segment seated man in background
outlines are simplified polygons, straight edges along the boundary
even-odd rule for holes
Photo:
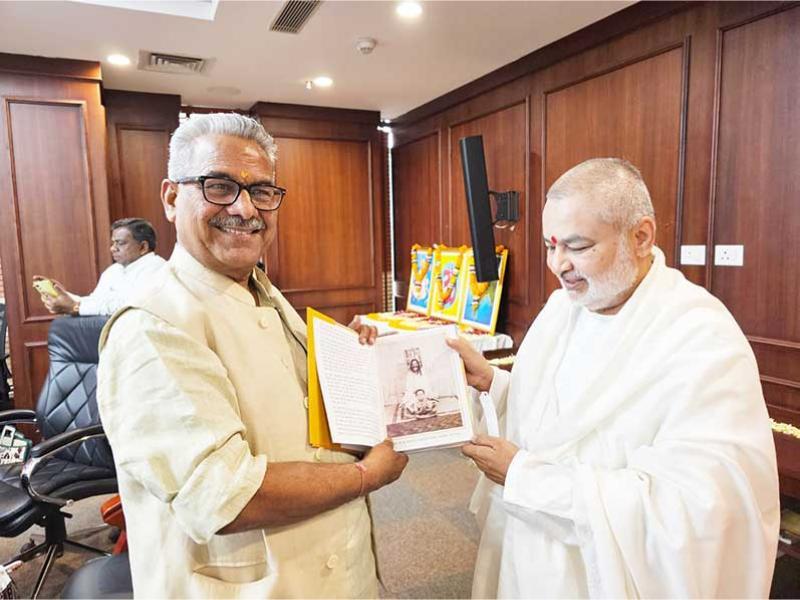
[[[152,285],[110,320],[102,337],[97,396],[102,422],[113,450],[127,527],[134,596],[150,598],[348,598],[377,597],[378,589],[371,540],[371,522],[364,495],[399,478],[408,458],[394,451],[389,440],[372,448],[359,463],[349,453],[312,448],[308,445],[306,324],[256,265],[276,236],[277,216],[285,191],[275,184],[275,143],[258,121],[236,114],[211,114],[193,117],[179,126],[170,142],[168,177],[162,184],[162,199],[168,219],[176,225],[178,243],[167,265],[154,276]],[[373,342],[378,331],[355,322],[350,326],[359,331],[361,342]]]
[[[41,294],[42,301],[51,314],[82,315],[110,315],[123,306],[133,293],[142,287],[166,261],[155,253],[156,245],[156,233],[149,221],[139,218],[126,218],[115,221],[111,226],[111,253],[114,262],[102,274],[93,292],[87,296],[81,297],[67,291],[61,283],[51,279],[58,295]],[[46,279],[40,276],[34,276],[34,280]]]
[[[492,368],[464,339],[451,342],[463,357],[470,385],[489,392],[504,420],[501,438],[480,436],[462,449],[486,476],[473,500],[483,524],[472,597],[548,598],[583,597],[767,597],[773,572],[780,515],[775,451],[755,358],[743,333],[723,304],[706,290],[687,281],[681,272],[666,266],[664,255],[654,244],[656,224],[648,189],[635,167],[619,159],[593,159],[580,164],[561,176],[548,191],[542,222],[548,266],[561,282],[533,323],[520,348],[511,374]]]

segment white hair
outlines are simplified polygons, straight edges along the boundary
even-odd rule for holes
[[[254,141],[263,149],[267,157],[274,163],[277,155],[277,147],[273,139],[265,130],[259,121],[246,116],[234,113],[209,113],[211,114],[193,115],[179,126],[172,135],[169,148],[168,178],[173,181],[180,178],[195,175],[188,172],[192,158],[194,143],[197,139],[207,135],[217,135],[232,136]]]
[[[616,158],[597,158],[584,161],[561,175],[547,192],[547,201],[557,201],[567,197],[579,196],[589,205],[603,221],[617,227],[627,229],[635,226],[644,217],[655,217],[653,206],[648,189],[638,169],[627,160]]]

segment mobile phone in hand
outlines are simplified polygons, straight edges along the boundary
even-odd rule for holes
[[[51,280],[44,278],[42,279],[34,280],[32,284],[35,289],[42,295],[46,295],[55,298],[59,296],[60,294]]]

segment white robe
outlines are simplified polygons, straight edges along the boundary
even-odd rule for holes
[[[662,251],[654,249],[654,263],[645,279],[614,319],[602,359],[588,365],[590,385],[559,412],[555,409],[554,377],[579,311],[562,290],[554,292],[525,337],[511,374],[497,370],[490,392],[501,415],[501,431],[521,449],[512,462],[504,487],[482,478],[472,501],[483,527],[473,586],[473,597],[767,597],[773,572],[779,523],[778,484],[775,451],[754,357],[742,332],[722,303],[702,288],[687,281],[679,271],[666,267]]]

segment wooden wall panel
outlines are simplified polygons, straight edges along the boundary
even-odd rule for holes
[[[393,183],[394,233],[395,287],[399,293],[395,300],[398,308],[406,306],[410,273],[410,247],[416,243],[426,246],[443,242],[441,210],[443,206],[440,200],[439,145],[439,135],[434,133],[393,149]]]
[[[712,289],[727,305],[748,334],[768,338],[800,342],[800,312],[797,307],[800,296],[800,199],[800,123],[796,117],[800,94],[800,8],[795,8],[724,32],[722,38],[719,133],[713,238],[715,244],[743,244],[745,248],[744,268],[714,268],[712,274]]]
[[[121,194],[114,219],[132,217],[139,217],[148,220],[153,225],[157,235],[157,253],[166,258],[171,255],[176,239],[176,233],[173,225],[167,221],[160,199],[160,184],[167,174],[168,150],[170,133],[163,130],[146,130],[121,126],[117,126],[116,130],[120,160],[120,172]]]
[[[266,258],[268,275],[296,308],[318,307],[344,322],[349,322],[355,314],[384,310],[384,235],[386,162],[381,150],[383,146],[382,134],[378,131],[379,115],[375,112],[265,103],[258,103],[252,109],[278,144],[277,183],[289,190],[279,213],[277,238]]]
[[[34,403],[37,399],[49,368],[49,358],[47,341],[41,341],[25,343],[25,362],[27,366],[27,370],[24,374],[24,386],[33,391],[33,395]],[[15,376],[15,384],[22,378]]]
[[[369,145],[365,142],[295,139],[277,137],[280,157],[277,167],[277,179],[289,190],[280,211],[278,236],[276,241],[281,268],[280,284],[284,294],[310,290],[330,290],[376,286],[376,272],[373,258],[376,248],[371,224],[373,220],[369,172],[370,168]],[[302,237],[293,233],[303,231]]]
[[[41,274],[53,277],[78,294],[93,290],[101,271],[109,264],[109,217],[106,174],[105,120],[100,98],[100,69],[97,63],[0,54],[0,211],[4,216],[0,246],[15,388],[15,405],[20,408],[33,407],[47,369],[46,340],[50,317],[30,288],[32,274]]]
[[[167,175],[168,152],[170,136],[178,126],[180,109],[180,96],[106,90],[103,97],[108,122],[108,152],[110,203],[112,221],[122,218],[133,217],[145,218],[152,223],[157,235],[157,253],[167,259],[171,254],[176,240],[175,227],[166,220],[160,199],[160,183]]]
[[[97,250],[90,244],[79,262],[75,260],[75,255],[53,239],[51,225],[56,223],[76,239],[92,239],[93,225],[92,194],[89,167],[85,150],[86,134],[83,102],[33,101],[6,99],[5,108],[7,114],[9,153],[14,169],[12,201],[18,229],[19,275],[23,282],[31,282],[34,275],[54,276],[76,293],[83,294],[90,292],[97,283],[96,269],[87,269],[86,264],[97,265]],[[22,322],[52,319],[30,285],[22,285]],[[53,131],[59,131],[59,144],[52,143]],[[45,165],[58,165],[57,169],[41,168]]]
[[[657,219],[657,243],[666,255],[667,264],[674,266],[679,237],[679,182],[681,115],[682,110],[683,46],[632,62],[610,72],[576,82],[547,93],[544,100],[545,142],[543,165],[545,191],[565,171],[585,160],[596,157],[624,157],[639,168],[649,188]],[[558,286],[556,278],[548,273],[542,301]]]
[[[723,30],[719,36],[718,137],[715,193],[713,198],[712,237],[714,244],[740,244],[744,246],[744,267],[714,267],[709,273],[711,289],[727,305],[754,345],[762,374],[768,405],[791,409],[796,423],[800,424],[800,271],[800,194],[800,124],[796,115],[800,90],[800,6]]]

